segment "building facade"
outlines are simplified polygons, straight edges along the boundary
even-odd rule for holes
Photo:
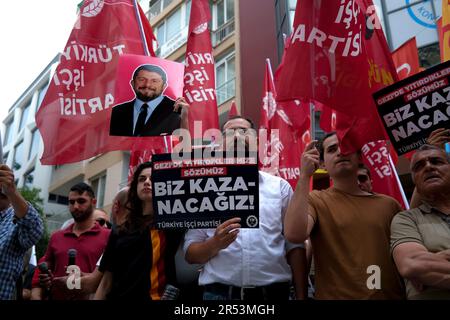
[[[20,188],[24,187],[41,189],[40,196],[43,199],[44,211],[49,217],[49,221],[54,216],[59,214],[67,210],[67,199],[64,201],[49,195],[49,188],[51,181],[52,166],[41,165],[39,160],[43,151],[43,142],[35,122],[35,114],[46,93],[50,78],[55,68],[59,58],[58,54],[9,109],[8,114],[3,121],[2,126],[3,157],[6,164],[13,169],[16,178],[15,183]],[[53,228],[50,222],[48,227]]]

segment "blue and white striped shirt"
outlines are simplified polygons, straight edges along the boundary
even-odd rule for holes
[[[14,298],[13,295],[16,283],[23,269],[23,261],[25,252],[39,241],[43,233],[43,222],[38,212],[29,204],[27,214],[21,219],[16,218],[14,210],[11,206],[0,212],[0,300],[10,300]]]

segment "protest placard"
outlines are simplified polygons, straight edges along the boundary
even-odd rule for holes
[[[373,96],[377,105],[380,116],[392,143],[399,156],[417,148],[426,143],[426,138],[437,128],[450,128],[450,61],[441,64],[420,73],[398,82],[375,93]]]
[[[170,154],[157,154],[152,157],[153,165],[152,172],[153,204],[156,227],[160,229],[177,229],[214,228],[230,218],[241,217],[241,228],[259,228],[259,183],[258,166],[256,157],[228,158],[216,157],[195,159],[191,157],[173,161]]]

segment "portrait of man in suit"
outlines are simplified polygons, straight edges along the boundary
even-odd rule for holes
[[[135,95],[135,99],[115,106],[112,109],[110,124],[110,136],[148,136],[171,135],[173,131],[181,127],[187,128],[188,105],[182,96],[174,100],[163,94],[168,85],[167,78],[167,73],[159,65],[143,64],[138,67],[134,72],[130,83]]]

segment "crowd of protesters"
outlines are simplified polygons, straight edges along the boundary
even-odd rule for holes
[[[450,141],[450,129],[439,129],[429,137],[428,142],[415,152],[409,163],[415,188],[411,209],[403,211],[399,203],[391,197],[373,192],[370,170],[362,165],[360,152],[342,155],[336,134],[330,133],[319,142],[311,141],[301,156],[301,173],[295,190],[282,178],[259,171],[260,226],[255,229],[240,228],[240,217],[229,219],[214,229],[195,229],[187,231],[156,230],[153,209],[151,176],[152,162],[141,163],[135,170],[129,186],[119,191],[113,202],[111,216],[96,209],[96,200],[92,188],[83,182],[73,185],[69,193],[69,210],[73,218],[64,228],[53,233],[44,256],[38,258],[39,267],[28,272],[32,278],[30,292],[23,296],[20,284],[30,251],[43,234],[43,222],[34,208],[22,198],[14,186],[14,174],[5,164],[0,167],[0,299],[67,300],[103,299],[144,301],[165,299],[167,287],[182,289],[176,295],[181,300],[240,300],[251,301],[304,299],[450,299],[450,159],[443,146]],[[229,133],[221,146],[225,149],[241,145],[247,149],[256,137],[252,120],[237,116],[228,120],[222,128]],[[178,282],[177,254],[181,254],[188,263],[198,264],[194,282],[188,285]],[[310,190],[310,179],[318,168],[326,168],[333,185],[325,190]],[[68,271],[73,263],[80,271],[74,274]]]

